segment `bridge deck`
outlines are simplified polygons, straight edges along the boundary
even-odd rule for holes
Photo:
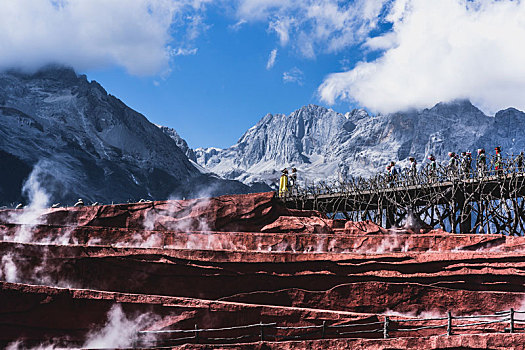
[[[347,191],[343,189],[331,193],[307,194],[301,194],[288,196],[283,199],[287,207],[294,209],[313,210],[319,210],[327,212],[340,211],[353,211],[377,209],[385,205],[382,201],[385,197],[389,198],[393,205],[397,203],[405,203],[407,198],[413,206],[425,206],[431,202],[435,205],[446,204],[453,200],[460,201],[467,199],[472,202],[478,201],[487,196],[493,199],[505,199],[511,196],[525,196],[525,173],[512,173],[499,176],[491,176],[482,178],[466,179],[458,179],[453,181],[437,182],[414,185],[394,185],[394,187],[377,189]]]

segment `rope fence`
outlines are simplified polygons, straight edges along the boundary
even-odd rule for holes
[[[452,312],[447,312],[447,317],[417,318],[403,318],[395,316],[387,316],[377,315],[378,321],[362,323],[330,324],[324,320],[322,324],[305,326],[281,326],[276,323],[264,323],[218,328],[199,328],[196,324],[194,329],[170,330],[147,330],[138,332],[134,341],[134,345],[148,348],[189,343],[208,344],[267,341],[281,341],[307,339],[362,338],[389,338],[423,336],[449,336],[463,334],[498,333],[515,333],[524,332],[525,328],[520,328],[515,326],[525,324],[525,315],[517,320],[516,315],[525,314],[525,311],[511,310],[484,315],[452,316]]]

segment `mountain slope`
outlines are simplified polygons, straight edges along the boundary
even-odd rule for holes
[[[516,154],[525,148],[525,137],[518,131],[525,126],[525,114],[512,108],[499,112],[493,117],[487,116],[468,101],[460,100],[447,103],[441,103],[429,109],[372,116],[365,111],[357,109],[344,115],[323,107],[312,105],[305,106],[287,116],[280,114],[268,114],[244,134],[236,144],[226,149],[196,149],[197,161],[206,168],[227,178],[239,180],[248,183],[261,180],[275,184],[283,167],[297,167],[302,181],[338,180],[347,176],[369,176],[384,169],[387,163],[392,160],[397,161],[401,167],[408,166],[408,156],[414,156],[420,164],[432,153],[441,161],[445,161],[449,151],[459,152],[469,150],[473,152],[481,146],[491,153],[495,145],[502,145],[504,152]]]
[[[281,114],[268,114],[264,117],[253,127],[246,132],[235,145],[227,149],[196,149],[197,162],[202,165],[226,178],[235,179],[248,183],[259,181],[271,182],[280,175],[280,170],[283,166],[302,165],[302,171],[326,164],[331,168],[330,147],[328,142],[338,131],[340,125],[344,124],[345,118],[340,114],[312,104],[294,112],[289,116]]]
[[[185,140],[177,133],[175,129],[164,126],[158,125],[156,125],[161,131],[175,141],[175,142],[179,148],[187,157],[189,159],[195,162],[197,161],[196,158],[195,152],[190,148]]]
[[[95,81],[88,82],[85,76],[78,76],[72,69],[60,67],[48,67],[34,74],[26,74],[12,71],[0,73],[0,161],[4,169],[19,168],[11,177],[0,179],[0,202],[4,204],[20,199],[20,185],[32,169],[36,170],[38,180],[54,201],[71,202],[80,197],[89,201],[116,202],[142,198],[162,199],[171,196],[191,196],[211,185],[211,193],[247,192],[246,186],[232,182],[227,182],[202,173],[193,166],[174,141],[142,115],[128,107],[120,100],[109,94]],[[13,183],[17,183],[17,188],[13,189]]]

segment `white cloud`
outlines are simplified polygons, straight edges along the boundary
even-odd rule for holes
[[[195,14],[197,15],[187,16],[186,19],[187,25],[186,30],[188,39],[192,41],[194,40],[204,32],[212,26],[206,24],[203,14]]]
[[[341,65],[341,69],[344,70],[349,70],[352,64],[352,60],[351,60],[348,58],[344,58],[340,60],[339,63]]]
[[[183,56],[194,55],[197,53],[198,49],[196,48],[190,48],[192,49],[186,48],[179,48],[171,50],[171,54],[174,56]]]
[[[237,9],[238,16],[246,20],[265,20],[271,16],[277,11],[293,9],[297,6],[296,1],[292,0],[238,0]]]
[[[236,31],[240,30],[243,26],[243,25],[247,23],[247,21],[243,19],[242,19],[233,24],[228,26],[228,28],[234,31]]]
[[[287,45],[290,39],[290,29],[294,21],[294,18],[279,18],[272,20],[269,24],[269,29],[277,34],[279,38],[280,44],[283,46]]]
[[[283,73],[283,82],[286,83],[297,83],[297,84],[302,86],[304,82],[304,74],[299,68],[295,67],[292,68],[292,69],[288,71]]]
[[[79,70],[108,66],[122,66],[131,74],[142,75],[156,74],[169,68],[170,53],[169,44],[175,40],[171,35],[170,30],[175,21],[189,22],[187,36],[179,40],[190,40],[196,36],[203,25],[200,13],[208,1],[196,0],[63,0],[59,1],[43,0],[18,0],[14,1],[0,1],[0,69],[15,67],[34,69],[49,63],[60,63],[70,65]]]
[[[241,21],[260,21],[268,23],[268,29],[276,34],[281,45],[285,46],[292,42],[298,51],[306,57],[313,58],[320,52],[334,53],[362,41],[377,24],[378,17],[389,0],[357,0],[350,2],[335,0],[237,0],[236,14]]]
[[[276,59],[277,53],[277,49],[273,49],[270,53],[269,57],[267,62],[266,69],[269,70],[274,66]]]
[[[392,5],[386,19],[394,24],[392,31],[380,37],[369,39],[365,45],[371,49],[385,50],[377,60],[359,63],[350,71],[330,74],[319,88],[321,98],[331,104],[338,98],[354,101],[377,112],[391,112],[413,107],[420,108],[431,106],[437,102],[466,97],[489,113],[511,106],[525,110],[525,2],[519,1],[467,0],[397,0]]]

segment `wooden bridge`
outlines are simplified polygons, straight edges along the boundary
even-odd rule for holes
[[[318,210],[332,217],[343,217],[354,221],[371,220],[387,228],[401,226],[408,220],[411,224],[423,222],[431,227],[442,228],[450,232],[475,233],[498,233],[521,235],[525,234],[525,214],[523,197],[525,196],[525,172],[521,163],[515,163],[514,158],[504,160],[504,166],[496,170],[491,164],[481,169],[466,168],[453,170],[442,167],[432,171],[426,168],[414,175],[407,171],[393,178],[385,174],[376,176],[370,179],[355,178],[333,184],[321,183],[295,188],[283,199],[287,207],[295,209]]]

